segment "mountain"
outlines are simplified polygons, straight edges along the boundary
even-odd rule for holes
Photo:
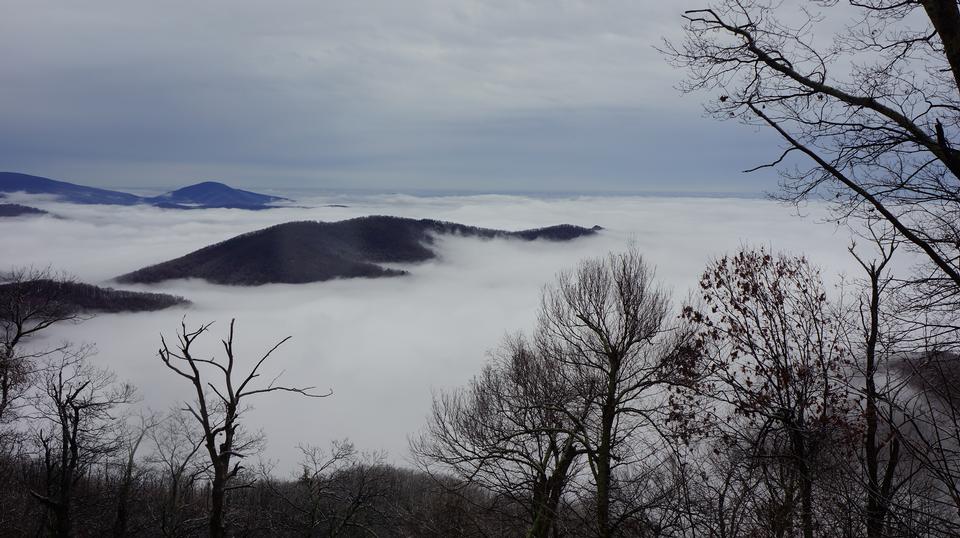
[[[269,283],[300,283],[329,280],[335,278],[404,276],[405,271],[383,267],[380,263],[418,262],[435,258],[435,253],[431,248],[435,235],[456,235],[468,237],[564,241],[595,234],[602,228],[585,228],[566,224],[544,228],[511,232],[469,226],[427,219],[414,219],[385,216],[370,216],[335,222],[302,221],[285,223],[238,236],[193,252],[182,257],[138,270],[118,277],[118,282],[149,283],[178,278],[201,278],[217,284],[240,285],[257,285]]]
[[[60,307],[73,311],[91,313],[141,312],[160,310],[175,306],[189,305],[191,303],[182,297],[164,294],[129,291],[105,288],[83,283],[48,280],[32,280],[24,282],[0,284],[0,302],[6,296],[13,295],[29,297],[36,301],[48,304],[54,300]]]
[[[145,204],[175,209],[218,208],[262,209],[269,208],[271,204],[285,199],[232,188],[222,183],[208,181],[189,186],[155,197],[142,197],[127,193],[78,185],[70,183],[32,175],[9,172],[0,172],[0,193],[25,192],[23,193],[54,196],[65,202],[81,204],[126,205]]]
[[[166,205],[170,204],[186,206],[197,206],[207,208],[239,208],[258,209],[263,208],[273,203],[286,200],[286,199],[233,188],[225,184],[212,181],[208,181],[192,185],[149,199],[150,203],[157,205]]]
[[[49,214],[46,211],[32,207],[18,204],[0,203],[0,217],[14,217],[28,215],[38,215]]]
[[[29,194],[52,195],[57,197],[62,201],[79,204],[133,205],[143,203],[143,199],[135,195],[121,192],[83,186],[42,177],[12,172],[0,172],[0,192],[24,192]]]

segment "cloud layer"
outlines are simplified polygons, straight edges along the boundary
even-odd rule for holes
[[[364,449],[385,449],[399,462],[406,456],[406,437],[420,429],[428,412],[432,390],[461,385],[482,366],[486,354],[507,333],[532,327],[541,289],[559,270],[572,267],[581,259],[636,244],[680,301],[694,287],[706,261],[749,242],[809,255],[834,282],[837,271],[851,267],[847,232],[817,221],[824,213],[815,205],[803,219],[777,203],[750,199],[630,197],[537,198],[514,196],[419,197],[400,195],[313,198],[310,208],[290,208],[259,212],[232,210],[175,211],[146,207],[77,206],[45,202],[39,205],[65,218],[28,218],[5,221],[0,250],[8,254],[7,263],[47,265],[73,273],[85,281],[98,282],[244,232],[285,221],[309,219],[332,220],[374,214],[443,219],[473,225],[514,230],[563,223],[606,227],[600,236],[562,243],[444,238],[439,242],[439,259],[407,268],[413,275],[397,279],[346,280],[304,285],[273,285],[250,288],[220,287],[192,280],[131,288],[182,294],[195,302],[191,309],[132,315],[104,315],[78,325],[58,328],[49,338],[97,343],[98,359],[141,388],[144,405],[162,410],[189,396],[186,386],[165,370],[155,356],[160,334],[173,335],[183,315],[192,324],[217,320],[204,350],[213,355],[231,317],[237,318],[237,347],[247,362],[285,336],[294,338],[277,353],[269,370],[294,383],[334,389],[333,397],[312,401],[282,394],[265,397],[247,417],[251,424],[263,428],[269,439],[267,457],[282,460],[286,470],[297,460],[297,443],[325,444],[328,440],[349,437]],[[323,207],[330,203],[348,204],[347,208]]]
[[[84,5],[58,0],[0,0],[0,48],[8,51],[0,77],[5,96],[0,105],[0,162],[3,168],[99,185],[177,186],[198,179],[222,179],[241,186],[296,185],[389,189],[440,188],[483,190],[647,190],[756,191],[769,176],[745,177],[736,173],[773,154],[774,139],[744,127],[700,118],[699,97],[681,98],[673,86],[683,77],[654,50],[664,36],[677,37],[685,8],[702,7],[702,2],[561,1],[505,2],[496,0],[319,2],[302,0],[184,2],[101,1]]]

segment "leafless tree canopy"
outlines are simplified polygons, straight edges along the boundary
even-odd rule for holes
[[[49,514],[48,532],[52,535],[65,538],[73,534],[71,510],[75,500],[75,488],[92,466],[106,461],[118,452],[124,445],[118,417],[118,408],[133,401],[134,389],[130,384],[118,384],[113,373],[94,367],[89,360],[89,350],[66,348],[45,365],[41,374],[41,385],[36,397],[36,437],[44,472],[44,490],[30,492],[42,504]]]
[[[929,316],[937,313],[954,319],[960,290],[960,180],[960,155],[956,147],[960,129],[960,10],[953,0],[916,0],[814,1],[800,5],[762,0],[727,0],[712,7],[686,12],[685,41],[666,44],[665,50],[676,64],[685,67],[690,75],[684,90],[708,90],[711,94],[707,109],[716,115],[764,126],[784,140],[785,150],[777,159],[753,169],[776,167],[783,173],[781,197],[797,202],[816,195],[834,202],[838,218],[885,219],[928,264],[909,280],[918,287],[913,306]],[[838,29],[836,35],[824,36],[822,29],[831,22]],[[956,332],[951,324],[945,332]]]
[[[58,323],[79,319],[80,315],[65,299],[66,285],[74,281],[68,276],[55,274],[51,269],[15,268],[0,276],[0,424],[11,418],[28,383],[28,378],[35,369],[35,359],[53,351],[49,349],[28,348],[26,344],[39,333]]]
[[[282,340],[253,362],[246,374],[237,373],[238,364],[234,348],[234,332],[235,320],[231,320],[227,337],[221,341],[226,359],[222,361],[197,357],[193,349],[194,342],[210,328],[209,323],[191,331],[184,320],[177,336],[177,345],[171,349],[164,338],[158,356],[165,366],[190,383],[195,393],[194,399],[186,404],[185,410],[199,423],[204,447],[212,470],[209,530],[211,536],[225,536],[227,523],[225,511],[226,495],[231,490],[248,486],[246,483],[238,485],[232,483],[243,468],[239,460],[245,457],[257,443],[256,439],[244,439],[240,430],[244,407],[252,397],[273,392],[288,392],[307,397],[322,397],[328,395],[315,393],[312,387],[295,387],[276,383],[279,376],[266,383],[259,382],[262,366],[289,337]]]
[[[681,378],[680,372],[688,367],[684,334],[670,323],[666,293],[655,284],[653,273],[636,250],[582,262],[575,271],[560,273],[556,283],[544,290],[538,327],[531,337],[519,336],[508,338],[479,376],[463,389],[437,395],[427,432],[413,444],[420,460],[460,477],[466,484],[477,485],[524,509],[520,516],[532,536],[546,536],[564,527],[558,512],[566,506],[567,516],[583,519],[579,528],[603,537],[629,532],[659,532],[671,524],[664,506],[665,491],[673,487],[670,465],[672,452],[659,450],[665,390]]]

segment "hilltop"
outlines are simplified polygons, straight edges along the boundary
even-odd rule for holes
[[[208,208],[253,208],[258,209],[287,199],[233,188],[223,183],[212,181],[206,181],[178,189],[157,197],[149,198],[150,202],[155,205],[165,205],[170,204],[186,206],[196,206]]]
[[[468,237],[563,241],[596,234],[600,227],[585,228],[568,224],[513,232],[482,228],[428,219],[414,219],[386,216],[370,216],[335,222],[306,221],[285,223],[238,236],[198,250],[179,258],[134,271],[116,278],[118,282],[147,283],[184,278],[201,278],[217,284],[256,285],[271,283],[301,283],[343,278],[401,276],[407,272],[378,265],[384,263],[405,263],[425,261],[435,257],[432,247],[435,235],[456,235]]]
[[[143,197],[123,192],[91,187],[32,175],[10,172],[0,172],[0,193],[9,193],[20,192],[30,194],[53,196],[60,201],[77,204],[130,205],[143,204],[175,209],[217,208],[266,209],[275,203],[286,199],[233,188],[220,182],[206,181],[178,189],[159,196],[151,197]]]

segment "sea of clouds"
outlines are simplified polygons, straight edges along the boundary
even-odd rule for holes
[[[216,286],[200,281],[176,281],[150,286],[116,286],[184,295],[193,305],[152,313],[101,315],[77,325],[56,327],[45,338],[97,344],[96,361],[138,386],[142,406],[163,411],[190,397],[189,387],[156,359],[161,334],[173,337],[184,315],[189,325],[216,321],[202,349],[213,356],[231,318],[237,318],[236,347],[241,364],[248,365],[281,338],[292,335],[265,370],[266,378],[281,372],[287,384],[316,386],[319,391],[334,391],[327,399],[307,399],[279,392],[258,399],[245,419],[252,429],[261,428],[268,438],[265,458],[281,462],[277,469],[292,471],[298,458],[297,444],[325,444],[347,437],[363,450],[386,450],[395,463],[407,459],[407,439],[421,428],[430,409],[432,392],[461,385],[480,369],[488,354],[506,334],[533,326],[541,290],[560,270],[574,267],[579,260],[636,245],[680,303],[693,290],[707,261],[749,243],[804,255],[823,268],[826,281],[836,283],[841,272],[854,273],[848,229],[825,222],[826,212],[816,205],[806,207],[800,217],[795,209],[762,199],[673,197],[585,197],[547,198],[499,195],[421,197],[395,194],[314,197],[291,207],[260,211],[222,209],[181,211],[149,207],[83,206],[28,199],[54,215],[0,221],[0,251],[5,265],[51,266],[91,283],[110,285],[110,278],[266,226],[294,220],[335,220],[378,214],[445,220],[512,231],[563,223],[605,227],[599,235],[562,243],[442,237],[436,242],[437,259],[404,267],[412,274],[401,278],[340,280],[314,284],[249,287]]]

